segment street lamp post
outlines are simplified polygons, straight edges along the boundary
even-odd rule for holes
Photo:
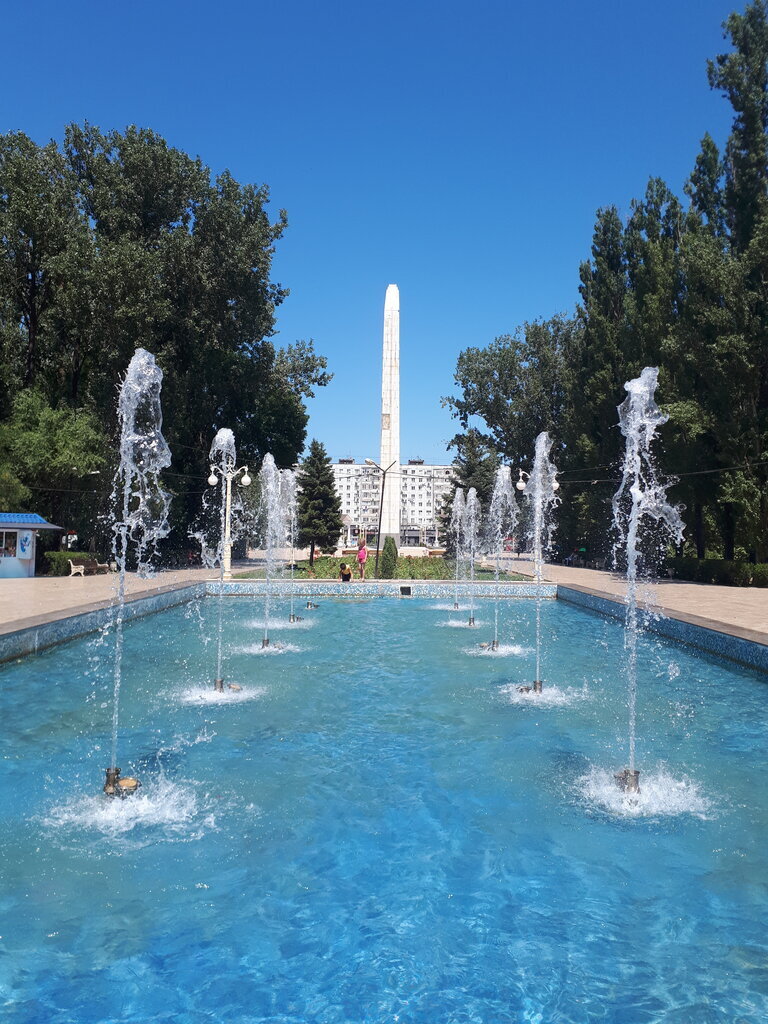
[[[234,460],[225,454],[220,465],[211,464],[211,472],[207,481],[210,486],[215,486],[220,478],[224,489],[223,543],[222,558],[222,579],[227,580],[232,579],[231,564],[231,491],[232,481],[241,473],[243,474],[240,483],[244,486],[249,486],[251,482],[247,465],[235,469]]]
[[[395,465],[396,459],[389,466],[384,469],[372,460],[366,457],[365,463],[374,467],[382,474],[382,480],[377,531],[377,541],[374,572],[377,579],[378,577],[379,551],[380,549],[380,536],[385,488],[386,478],[387,472]]]

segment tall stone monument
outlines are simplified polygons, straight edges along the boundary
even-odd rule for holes
[[[390,535],[400,547],[400,407],[399,374],[399,293],[397,285],[391,284],[387,287],[384,308],[382,390],[382,407],[380,465],[384,470],[391,466],[386,475],[384,492],[382,501],[381,535],[380,542],[382,546],[385,538]]]

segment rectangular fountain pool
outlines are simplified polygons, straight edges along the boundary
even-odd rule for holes
[[[641,638],[637,746],[642,792],[630,802],[613,786],[612,774],[626,763],[627,725],[621,625],[558,601],[542,603],[542,697],[517,691],[532,681],[534,601],[502,601],[499,652],[478,646],[492,638],[493,603],[478,605],[474,630],[449,602],[326,599],[291,626],[284,602],[273,607],[269,647],[262,650],[263,610],[257,599],[223,598],[224,677],[243,688],[215,696],[217,599],[210,598],[127,624],[117,763],[144,783],[137,797],[113,802],[100,793],[109,756],[112,707],[111,636],[76,641],[1,668],[0,1005],[9,1020],[23,1024],[342,1022],[602,1024],[757,1024],[768,1019],[766,793],[768,690],[764,676],[708,659],[651,635]]]

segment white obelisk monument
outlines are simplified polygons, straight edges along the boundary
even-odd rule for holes
[[[397,285],[391,284],[387,287],[384,308],[382,390],[382,407],[380,465],[383,470],[387,470],[384,493],[382,499],[380,543],[382,547],[386,536],[392,536],[398,548],[400,543],[400,403],[399,380],[399,291]]]

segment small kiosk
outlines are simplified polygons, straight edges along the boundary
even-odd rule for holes
[[[48,522],[39,515],[31,513],[0,513],[0,579],[33,577],[35,573],[36,533],[41,530],[61,530],[62,528]]]

